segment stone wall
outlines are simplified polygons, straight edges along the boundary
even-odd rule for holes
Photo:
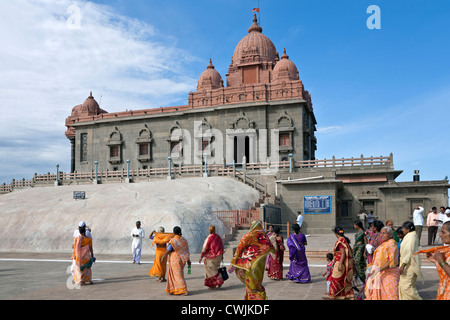
[[[126,160],[130,160],[130,168],[135,169],[147,167],[168,167],[168,157],[171,156],[173,163],[194,164],[202,163],[203,155],[200,145],[202,139],[208,139],[215,150],[207,150],[207,158],[210,162],[231,164],[234,159],[234,136],[250,136],[250,147],[248,162],[265,162],[270,156],[275,162],[288,157],[289,152],[293,154],[294,160],[304,160],[306,154],[307,159],[314,154],[315,147],[313,118],[307,122],[309,126],[304,130],[304,119],[308,113],[304,109],[306,105],[300,99],[286,102],[258,103],[195,109],[185,111],[139,116],[98,119],[94,121],[85,121],[72,124],[76,128],[74,149],[75,172],[88,172],[94,170],[94,162],[98,160],[98,170],[126,169]],[[275,136],[276,149],[272,142],[272,129],[278,129],[282,132],[290,132],[292,144],[287,150],[281,148],[277,154],[278,140]],[[142,133],[147,134],[150,142],[150,159],[140,159],[138,142]],[[170,141],[177,141],[179,137],[184,149],[181,155],[171,153],[170,146]],[[87,152],[85,161],[80,157],[83,149],[81,135],[87,135]],[[110,153],[110,145],[120,145],[118,159],[112,159]],[[305,152],[304,136],[308,131],[306,153]]]

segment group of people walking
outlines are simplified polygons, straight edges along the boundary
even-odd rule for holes
[[[375,220],[366,231],[360,221],[356,221],[353,226],[356,230],[354,247],[350,248],[350,240],[345,236],[342,228],[336,228],[335,233],[338,238],[334,251],[334,263],[328,295],[329,299],[337,299],[344,298],[351,299],[355,298],[354,288],[359,291],[355,296],[360,299],[373,300],[422,300],[416,288],[416,281],[423,281],[423,276],[421,270],[421,253],[426,254],[428,260],[435,264],[440,278],[439,290],[436,299],[441,300],[450,300],[450,285],[449,281],[450,273],[450,221],[443,223],[439,235],[444,245],[419,251],[419,237],[416,231],[416,224],[412,221],[405,221],[400,228],[394,230],[392,221],[387,221],[385,226],[380,220]],[[361,292],[357,288],[356,283],[362,284]]]
[[[328,257],[329,263],[329,270],[327,278],[327,299],[354,299],[356,290],[356,298],[370,300],[421,299],[416,288],[416,281],[422,279],[420,254],[426,254],[427,258],[436,265],[440,281],[437,300],[450,300],[450,221],[444,223],[438,234],[444,245],[419,251],[419,240],[413,222],[407,221],[394,231],[392,221],[387,221],[385,226],[380,220],[374,220],[366,231],[360,220],[355,222],[355,244],[351,248],[351,243],[340,226],[334,229],[336,240],[332,255]],[[266,290],[262,284],[265,272],[270,279],[277,280],[283,279],[283,257],[286,249],[279,228],[270,227],[267,233],[259,221],[254,221],[248,233],[241,238],[227,272],[232,273],[245,285],[245,300],[267,300]],[[164,227],[152,232],[150,237],[156,247],[154,263],[148,274],[159,282],[167,282],[165,291],[170,294],[187,296],[188,292],[183,270],[187,264],[189,274],[191,265],[188,241],[182,236],[181,227],[174,227],[172,233],[165,233]],[[204,262],[205,268],[204,285],[211,289],[219,289],[226,279],[222,273],[224,268],[220,268],[225,250],[221,238],[215,231],[215,226],[210,226],[208,236],[204,242],[198,263]],[[92,284],[91,266],[95,260],[93,251],[92,238],[85,224],[82,220],[74,237],[72,258],[73,262],[72,272],[75,284]],[[296,283],[307,283],[311,281],[305,247],[308,241],[296,222],[286,242],[290,263],[286,278]],[[141,242],[133,240],[133,263],[140,263]],[[133,239],[143,238],[144,234],[138,222],[136,227],[132,232]]]
[[[221,237],[216,233],[214,225],[209,227],[209,234],[204,242],[198,263],[204,262],[205,268],[204,285],[210,289],[217,289],[221,287],[229,274],[235,273],[237,277],[245,286],[244,300],[263,300],[267,299],[266,291],[262,283],[265,273],[270,279],[277,280],[283,279],[283,261],[285,249],[283,237],[280,233],[280,229],[269,225],[267,233],[264,229],[260,221],[253,221],[249,231],[240,240],[224,278],[224,267],[220,268],[223,262],[224,248]],[[306,257],[305,247],[307,243],[305,235],[301,233],[301,227],[297,224],[293,225],[294,232],[289,237],[286,243],[289,251],[289,258],[291,262],[288,272],[285,277],[295,282],[304,283],[310,282],[311,278]],[[169,270],[174,268],[173,263],[169,257],[168,282],[166,292],[174,294],[187,293],[187,288],[180,291],[169,290],[169,282],[182,283],[182,287],[185,288],[185,282],[181,271],[175,278]],[[162,248],[166,255],[170,250],[170,240],[171,234],[160,233],[152,233],[153,243]],[[149,275],[164,279],[164,260],[159,258],[160,253],[156,253],[154,267],[150,270]],[[177,261],[178,269],[183,270],[183,261]],[[169,243],[168,248],[164,248],[164,243]],[[158,240],[165,237],[164,241]]]

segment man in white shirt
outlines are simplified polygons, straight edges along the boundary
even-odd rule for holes
[[[443,222],[443,224],[447,222],[448,221],[450,221],[450,209],[448,206],[444,213],[445,215]]]
[[[303,221],[303,217],[301,211],[296,212],[298,213],[297,220],[296,218],[296,222],[301,228]]]
[[[136,226],[131,232],[131,236],[133,237],[132,244],[133,263],[137,263],[140,264],[141,253],[142,247],[142,240],[145,236],[144,228],[143,230],[141,227],[141,223],[142,222],[138,221],[136,222]]]
[[[424,208],[422,206],[418,205],[417,205],[413,213],[413,221],[415,228],[416,234],[418,238],[419,242],[419,247],[420,245],[420,240],[424,222],[424,219],[422,213],[424,212]]]
[[[362,224],[364,229],[367,229],[366,221],[368,217],[366,213],[362,210],[360,210],[360,211],[357,215]]]
[[[444,213],[445,215],[444,219],[443,224],[449,221],[450,221],[450,207],[447,207]],[[449,245],[444,243],[444,246],[448,246]]]
[[[86,225],[85,221],[80,221],[78,225],[78,227],[85,227],[86,231],[86,236],[92,239],[92,236],[90,227]],[[80,235],[79,230],[78,228],[74,231],[73,236],[74,238],[78,237]]]
[[[440,211],[436,220],[437,224],[438,224],[437,237],[435,244],[442,244],[442,241],[439,235],[441,231],[443,224],[443,222],[446,216],[445,214],[445,210],[446,210],[444,206],[440,206]]]

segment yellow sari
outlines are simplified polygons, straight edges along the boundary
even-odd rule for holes
[[[266,300],[267,298],[265,289],[262,285],[265,267],[265,261],[267,254],[275,251],[265,233],[260,223],[258,222],[253,222],[250,232],[242,237],[236,251],[235,255],[231,261],[231,265],[236,268],[236,276],[246,287],[245,300]]]
[[[419,241],[415,231],[409,231],[404,237],[401,244],[400,251],[400,266],[404,268],[403,272],[400,276],[399,285],[399,300],[422,300],[418,292],[415,284],[417,280],[423,280],[423,276],[421,272],[421,261],[419,256],[412,254],[418,250]]]

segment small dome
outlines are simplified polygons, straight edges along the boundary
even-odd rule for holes
[[[83,104],[75,106],[72,110],[71,117],[75,118],[77,117],[84,116],[89,115],[87,116],[97,115],[103,113],[107,113],[107,112],[99,107],[99,105],[92,95],[92,91],[91,91],[89,96],[85,101]]]
[[[287,80],[292,81],[299,80],[299,75],[298,70],[295,64],[290,60],[288,54],[287,56],[286,51],[284,48],[284,52],[280,59],[275,66],[273,70],[273,80],[271,81],[275,82],[278,80]]]
[[[78,105],[76,106],[72,109],[71,116],[72,118],[76,118],[80,116],[81,115],[81,111],[82,105]]]
[[[238,64],[244,61],[246,57],[253,56],[259,56],[260,62],[267,61],[276,61],[278,57],[278,54],[274,45],[269,38],[262,34],[262,29],[257,23],[256,13],[254,14],[253,23],[248,30],[249,34],[240,40],[235,49],[232,59],[232,64]]]
[[[222,87],[223,87],[223,81],[221,75],[215,69],[215,68],[212,63],[211,58],[209,64],[207,68],[200,76],[197,87],[197,92],[201,89],[216,89]]]
[[[91,91],[89,96],[82,105],[81,112],[86,113],[90,114],[89,115],[93,114],[97,115],[100,108],[97,102],[92,95],[92,91]]]

